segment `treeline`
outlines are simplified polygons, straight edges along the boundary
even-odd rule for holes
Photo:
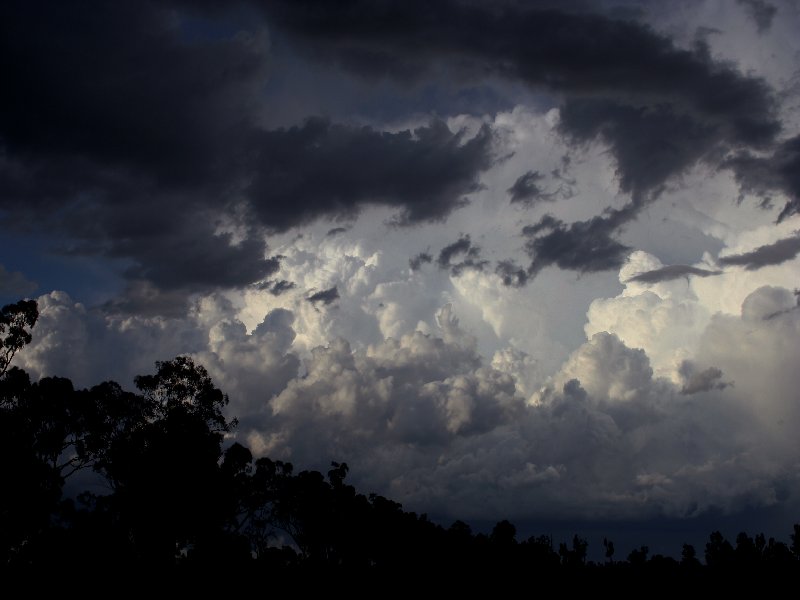
[[[214,385],[204,368],[185,356],[156,364],[156,373],[135,378],[138,394],[126,391],[113,381],[77,390],[68,378],[46,377],[34,383],[23,370],[9,365],[15,353],[30,341],[37,314],[35,302],[25,301],[4,307],[0,317],[0,451],[4,463],[0,512],[0,570],[10,573],[69,570],[77,563],[105,573],[146,569],[150,573],[201,573],[210,568],[254,576],[271,573],[358,573],[380,576],[394,574],[503,573],[521,575],[652,573],[699,576],[703,573],[763,569],[795,573],[800,565],[800,525],[791,534],[791,546],[759,535],[740,534],[732,545],[718,532],[712,533],[700,558],[692,546],[684,545],[679,559],[650,554],[645,546],[618,557],[612,541],[604,540],[604,562],[587,561],[587,542],[576,535],[569,543],[557,543],[546,535],[519,541],[513,523],[500,520],[489,535],[474,532],[461,520],[445,528],[383,496],[361,494],[346,482],[348,465],[335,463],[325,476],[317,471],[295,472],[290,463],[255,457],[238,442],[226,447],[225,438],[237,425],[222,414],[229,399]],[[65,494],[65,483],[93,482],[92,491]]]

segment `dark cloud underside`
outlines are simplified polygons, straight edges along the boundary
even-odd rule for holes
[[[722,381],[723,373],[718,367],[712,367],[702,370],[698,370],[697,365],[690,360],[684,360],[679,368],[679,372],[684,381],[681,391],[682,395],[689,395],[697,393],[710,391],[715,389],[721,390],[733,384]]]
[[[358,128],[333,124],[326,120],[314,118],[299,127],[282,130],[260,132],[255,137],[252,149],[257,158],[253,170],[254,179],[247,191],[255,212],[267,228],[281,230],[305,223],[323,215],[339,217],[353,216],[364,204],[381,204],[395,207],[400,211],[395,223],[403,225],[442,219],[465,202],[465,195],[479,189],[478,174],[490,166],[491,133],[485,127],[473,138],[464,141],[462,133],[453,134],[443,121],[435,121],[412,132],[386,133],[367,127]]]
[[[628,282],[657,283],[682,278],[692,276],[706,277],[721,274],[721,271],[710,271],[686,265],[670,265],[661,268],[641,273],[634,276],[627,280]]]
[[[741,74],[733,66],[715,61],[704,43],[688,50],[676,47],[669,39],[632,20],[587,11],[585,5],[500,3],[488,4],[451,1],[431,4],[352,1],[334,4],[311,0],[303,2],[273,2],[265,7],[271,23],[291,39],[298,50],[313,60],[335,64],[370,79],[389,77],[405,80],[423,80],[435,65],[447,65],[461,77],[479,79],[488,72],[533,86],[558,92],[562,98],[559,131],[576,145],[602,139],[616,160],[621,191],[631,194],[632,206],[612,219],[605,216],[572,225],[560,224],[549,233],[528,243],[528,252],[537,257],[524,273],[506,261],[499,269],[520,282],[549,264],[582,272],[619,267],[627,249],[612,236],[648,202],[652,201],[667,180],[702,160],[715,161],[727,148],[768,147],[780,130],[773,93],[763,80]],[[535,170],[521,176],[509,190],[512,201],[532,203],[544,198]]]
[[[419,270],[422,265],[433,261],[433,257],[427,252],[422,252],[409,259],[409,266],[413,271]]]
[[[554,199],[551,195],[543,191],[541,187],[541,182],[545,177],[537,171],[528,171],[519,177],[515,182],[507,191],[510,196],[511,203],[521,203],[531,207],[538,202]]]
[[[340,298],[338,289],[335,285],[334,287],[314,293],[307,298],[307,301],[313,304],[317,304],[320,303],[324,305],[329,305],[331,304]]]
[[[670,133],[662,156],[672,158],[659,171],[661,177],[678,165],[693,161],[714,139],[754,145],[769,143],[779,130],[772,93],[761,79],[744,76],[728,65],[715,62],[702,44],[692,51],[678,48],[667,38],[639,23],[586,12],[570,12],[559,3],[560,9],[516,3],[484,4],[452,1],[430,4],[353,1],[337,3],[312,1],[274,1],[265,6],[271,22],[298,42],[297,48],[317,60],[335,63],[369,77],[424,77],[432,65],[443,62],[457,69],[462,76],[478,78],[489,72],[567,94],[566,131],[579,135],[606,134],[618,158],[625,182],[631,185],[650,182],[630,172],[631,160],[628,147],[617,148],[615,144],[634,123],[640,128],[637,138],[640,146],[653,134]],[[707,140],[698,149],[694,141],[679,143],[684,133]],[[649,150],[657,149],[657,143],[649,143]]]
[[[264,282],[268,285],[261,289],[265,289],[274,296],[279,296],[288,291],[295,288],[296,284],[293,282],[285,280],[280,280],[276,281],[272,281]]]
[[[777,7],[764,0],[737,0],[738,3],[743,6],[755,23],[759,33],[765,33],[771,28],[773,19],[777,13]]]
[[[782,217],[798,212],[797,138],[784,143],[771,159],[754,158],[748,149],[770,147],[779,131],[773,95],[765,82],[714,60],[704,45],[686,50],[644,25],[589,4],[435,2],[298,1],[240,2],[226,6],[177,1],[158,3],[4,3],[0,13],[0,63],[4,77],[0,106],[0,202],[4,228],[57,231],[67,235],[69,251],[118,257],[130,264],[126,277],[171,295],[247,285],[271,276],[276,268],[263,236],[303,225],[320,218],[350,219],[368,204],[393,208],[396,226],[444,220],[480,187],[480,174],[492,165],[492,134],[486,126],[471,138],[438,120],[412,131],[388,132],[311,116],[299,125],[268,129],[262,127],[273,48],[346,69],[371,81],[382,78],[421,82],[434,72],[449,73],[453,84],[469,87],[490,75],[554,93],[561,107],[559,132],[576,145],[602,139],[617,162],[620,190],[631,195],[631,207],[575,224],[558,223],[527,240],[531,261],[522,280],[549,265],[586,272],[618,267],[628,249],[613,237],[667,181],[693,164],[735,150],[738,157],[728,163],[744,188],[784,191],[790,196]],[[532,203],[548,199],[531,170],[509,189],[513,201]],[[766,24],[768,5],[755,1],[746,4]],[[463,267],[483,268],[483,262],[469,256]],[[220,231],[236,230],[235,238]]]
[[[787,200],[778,218],[778,222],[792,215],[800,213],[800,136],[796,136],[781,143],[772,155],[767,157],[758,157],[746,151],[740,152],[724,164],[732,169],[743,191],[764,197],[771,193],[779,192],[785,194]]]
[[[729,266],[742,266],[750,270],[755,270],[767,266],[780,264],[793,259],[800,254],[800,234],[795,234],[794,236],[782,239],[770,244],[761,246],[750,252],[734,255],[729,255],[719,258],[718,262],[722,265]]]
[[[265,49],[255,36],[219,35],[207,40],[188,40],[176,14],[152,4],[86,2],[82,3],[5,3],[0,20],[0,51],[5,83],[0,100],[0,198],[7,227],[67,232],[72,252],[123,257],[133,264],[126,274],[133,281],[147,281],[148,294],[241,286],[274,272],[276,261],[265,257],[266,247],[261,237],[250,233],[236,245],[228,235],[219,235],[215,223],[238,153],[230,151],[246,133],[252,112],[251,97],[264,80]]]
[[[621,209],[607,210],[604,214],[585,221],[579,221],[568,224],[550,215],[545,215],[538,223],[524,227],[522,233],[527,239],[525,249],[531,260],[529,267],[523,268],[508,260],[499,262],[495,271],[501,276],[505,285],[518,286],[524,285],[544,268],[551,266],[556,266],[562,269],[587,273],[621,268],[631,249],[614,238],[615,232],[635,215],[638,208],[632,204]]]
[[[438,266],[443,269],[448,269],[452,275],[457,276],[467,269],[482,270],[489,262],[480,258],[480,247],[472,243],[469,235],[462,235],[459,239],[441,250],[436,261]]]

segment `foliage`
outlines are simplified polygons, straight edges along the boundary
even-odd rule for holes
[[[34,326],[38,318],[38,310],[36,302],[32,300],[22,300],[16,303],[4,306],[0,311],[0,376],[5,374],[14,355],[25,345],[31,342],[31,334],[29,330]]]

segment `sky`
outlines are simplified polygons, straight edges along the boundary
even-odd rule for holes
[[[234,437],[256,453],[325,471],[331,460],[347,462],[358,489],[380,493],[446,524],[457,518],[483,524],[506,518],[531,528],[648,532],[652,547],[676,530],[687,538],[738,525],[784,538],[800,515],[800,380],[800,281],[800,4],[776,0],[523,2],[211,1],[5,2],[0,10],[0,58],[4,82],[0,102],[0,301],[37,298],[41,315],[31,344],[14,360],[35,377],[59,374],[84,387],[110,378],[132,388],[133,376],[154,371],[153,362],[186,353],[203,365],[230,398],[229,413],[240,420]]]

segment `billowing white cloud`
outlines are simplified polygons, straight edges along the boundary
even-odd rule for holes
[[[204,347],[207,341],[197,310],[181,319],[168,319],[160,317],[113,316],[75,301],[65,292],[55,291],[37,298],[39,317],[32,334],[32,342],[20,352],[14,362],[36,377],[56,375],[70,378],[77,386],[89,386],[111,378],[130,388],[135,375],[150,372],[155,360],[167,360],[181,353],[190,353]],[[212,311],[203,314],[205,322],[214,319]],[[205,308],[210,308],[214,303],[208,300]]]
[[[619,280],[625,287],[617,297],[596,299],[590,304],[584,329],[588,338],[599,332],[614,333],[630,347],[643,349],[650,359],[656,375],[670,378],[677,384],[683,379],[679,372],[684,360],[694,360],[701,351],[697,345],[716,315],[736,315],[761,310],[756,303],[767,302],[768,295],[764,294],[748,299],[756,290],[765,286],[781,287],[794,286],[800,272],[799,257],[752,271],[740,266],[717,267],[716,258],[707,254],[692,267],[713,272],[722,269],[721,273],[706,277],[690,275],[659,282],[647,282],[632,280],[635,275],[658,270],[664,266],[655,256],[638,250],[631,254],[619,274]],[[798,227],[797,218],[770,228],[763,226],[743,231],[737,235],[727,234],[728,241],[719,256],[739,254],[788,236]],[[791,292],[774,292],[775,312],[794,302]]]
[[[143,325],[105,319],[58,293],[39,298],[42,318],[35,342],[21,354],[24,366],[36,373],[53,372],[90,377],[74,356],[100,370],[100,347],[91,355],[91,339],[119,345],[118,356],[147,355],[148,346],[164,351],[176,335],[195,344],[193,355],[231,396],[230,412],[243,418],[236,435],[257,453],[293,461],[300,467],[325,468],[329,459],[349,462],[354,482],[362,489],[387,494],[412,508],[460,518],[547,516],[616,518],[698,515],[711,508],[733,511],[749,505],[770,506],[796,487],[800,457],[794,434],[800,424],[800,407],[795,400],[794,370],[800,359],[800,315],[793,292],[784,288],[759,287],[744,300],[738,314],[712,314],[673,381],[659,376],[650,361],[648,346],[658,349],[658,336],[640,336],[646,345],[633,348],[614,332],[598,332],[573,352],[547,382],[540,378],[536,393],[526,394],[536,383],[520,377],[533,364],[527,355],[510,347],[496,353],[490,365],[478,352],[478,340],[459,323],[450,304],[440,310],[429,332],[415,331],[357,347],[340,337],[300,354],[294,349],[296,315],[276,307],[249,334],[232,303],[218,296],[201,299],[190,316],[181,321],[152,323],[145,337]],[[681,319],[681,311],[665,311],[668,318]]]

